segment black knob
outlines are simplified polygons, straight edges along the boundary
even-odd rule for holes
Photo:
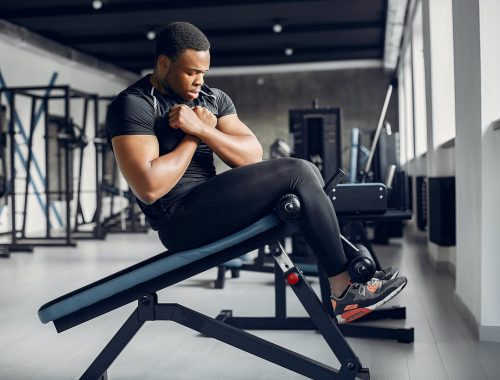
[[[300,201],[298,197],[294,194],[288,193],[290,194],[286,194],[279,199],[277,206],[277,213],[280,219],[285,220],[290,220],[297,219],[300,214]]]
[[[374,261],[369,252],[364,246],[360,245],[356,245],[357,251],[352,253],[350,258],[349,256],[348,272],[353,282],[365,283],[370,280],[373,276],[376,270],[376,266]]]

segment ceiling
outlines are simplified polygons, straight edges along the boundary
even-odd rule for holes
[[[153,67],[154,43],[146,38],[147,32],[153,30],[157,32],[165,25],[173,21],[190,21],[205,32],[211,42],[211,67],[218,67],[359,59],[383,59],[387,4],[387,0],[198,0],[183,1],[177,0],[152,1],[148,0],[102,0],[102,9],[94,10],[91,0],[0,0],[0,17],[63,44],[129,70],[136,72]],[[283,25],[282,33],[274,33],[271,26],[278,21]],[[285,48],[292,48],[294,53],[288,57],[285,53]]]

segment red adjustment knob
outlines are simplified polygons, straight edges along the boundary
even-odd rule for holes
[[[298,283],[300,278],[299,277],[297,274],[298,273],[290,273],[287,277],[287,281],[290,285],[294,285]]]

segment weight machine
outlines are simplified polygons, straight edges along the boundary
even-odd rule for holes
[[[83,152],[90,140],[86,136],[89,110],[93,110],[93,125],[98,126],[99,115],[97,95],[83,92],[64,85],[50,86],[51,94],[41,95],[47,90],[47,86],[8,87],[0,89],[0,95],[5,93],[9,108],[8,136],[9,166],[7,196],[8,194],[11,218],[10,243],[8,247],[12,249],[37,246],[76,246],[75,238],[99,238],[103,236],[98,222],[92,231],[80,231],[80,227],[87,222],[83,219],[82,202],[82,177],[84,161]],[[27,229],[30,195],[35,195],[45,220],[45,232],[38,236],[28,236]],[[39,146],[33,142],[40,120],[43,125],[44,157],[45,174],[34,151],[40,152]],[[96,153],[95,190],[96,214],[100,215],[101,210],[100,175],[100,155]],[[30,110],[29,131],[23,130],[19,110],[21,102],[25,107],[27,100]],[[81,127],[77,125],[70,115],[76,101],[82,102],[83,107]],[[75,190],[74,167],[76,162],[78,176]],[[93,138],[98,153],[98,145],[103,143]],[[75,206],[74,221],[72,224],[72,206]],[[18,181],[25,181],[21,186]],[[19,175],[24,171],[26,176]],[[24,188],[24,193],[18,190]],[[57,202],[63,210],[57,207]],[[56,231],[58,225],[61,229]]]

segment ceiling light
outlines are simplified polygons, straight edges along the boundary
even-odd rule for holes
[[[278,22],[276,22],[273,26],[273,30],[275,33],[279,33],[282,32],[283,28],[281,24]]]
[[[103,4],[101,0],[94,0],[92,3],[92,7],[96,10],[97,10],[101,9]]]
[[[154,30],[151,30],[147,32],[146,36],[148,40],[154,40],[156,38],[156,34]]]
[[[292,48],[286,48],[284,51],[285,55],[289,56],[293,55],[294,52]]]
[[[104,3],[100,0],[94,0],[92,3],[92,7],[96,10],[98,10],[102,8],[103,4]]]

